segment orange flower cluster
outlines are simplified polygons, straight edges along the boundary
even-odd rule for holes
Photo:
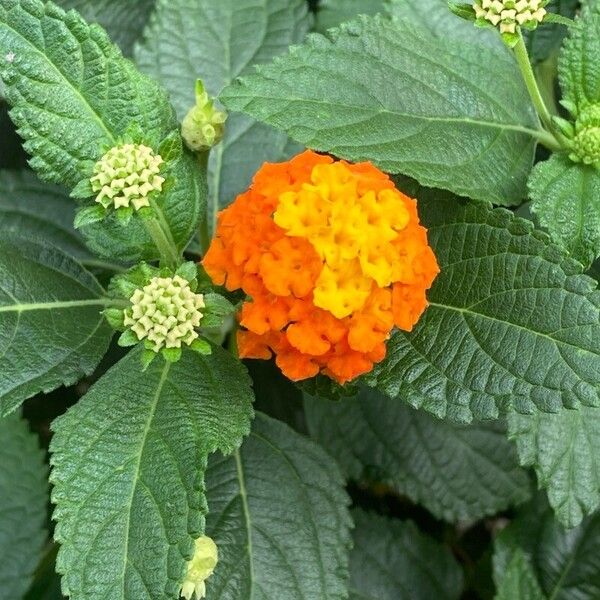
[[[219,215],[216,236],[202,263],[216,285],[224,285],[230,290],[242,289],[250,298],[243,306],[240,317],[243,329],[237,333],[240,357],[269,359],[274,352],[277,364],[288,378],[299,381],[322,372],[343,384],[368,371],[385,357],[387,341],[393,326],[410,332],[427,305],[425,294],[439,271],[435,257],[427,242],[426,230],[419,224],[416,202],[398,191],[388,177],[369,163],[351,164],[307,151],[284,163],[263,165],[254,178],[252,186]]]

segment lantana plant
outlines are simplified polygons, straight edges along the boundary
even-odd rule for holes
[[[0,599],[145,600],[273,600],[412,599],[591,600],[600,598],[600,298],[597,287],[600,250],[600,3],[596,0],[477,0],[463,4],[441,0],[193,0],[0,0]]]

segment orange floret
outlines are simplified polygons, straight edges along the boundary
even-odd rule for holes
[[[202,263],[216,285],[225,285],[229,290],[242,289],[249,297],[241,309],[238,345],[241,358],[268,358],[275,353],[277,366],[293,381],[308,378],[321,372],[343,384],[369,371],[385,357],[387,340],[394,326],[410,332],[427,306],[426,293],[439,271],[436,259],[427,242],[426,230],[419,224],[416,201],[398,191],[389,177],[369,163],[351,164],[307,151],[284,163],[264,165],[257,173],[250,188],[219,214],[216,235]]]

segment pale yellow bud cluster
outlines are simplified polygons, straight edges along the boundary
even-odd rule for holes
[[[154,277],[149,284],[135,291],[130,299],[132,306],[124,311],[124,325],[130,328],[140,340],[146,339],[154,345],[150,348],[156,352],[163,348],[179,348],[184,344],[190,345],[199,335],[194,329],[199,326],[203,314],[198,310],[205,307],[203,294],[193,293],[188,281],[177,275],[173,277]]]
[[[218,561],[218,550],[216,544],[210,537],[202,536],[195,541],[195,552],[192,560],[188,563],[188,567],[185,579],[182,585],[181,596],[187,600],[191,600],[194,596],[198,600],[205,597],[206,593],[206,586],[205,581],[213,572]]]
[[[517,26],[534,26],[542,22],[547,12],[544,7],[545,3],[543,0],[476,0],[473,6],[477,19],[485,19],[494,25],[499,27],[501,33],[508,33],[512,34],[516,32]]]
[[[213,100],[208,95],[201,80],[198,80],[196,84],[196,104],[187,114],[182,123],[182,136],[189,148],[195,152],[205,151],[212,147],[221,141],[224,131],[224,124],[227,118],[227,114],[215,108]]]
[[[161,156],[155,154],[151,148],[140,144],[125,144],[111,149],[94,165],[94,174],[90,180],[94,192],[99,192],[95,200],[106,208],[112,205],[115,209],[132,206],[136,210],[150,205],[149,198],[151,193],[161,191],[165,179],[159,175],[163,160]]]

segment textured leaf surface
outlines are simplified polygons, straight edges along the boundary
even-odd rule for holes
[[[91,373],[100,361],[106,351],[112,333],[100,312],[105,305],[102,288],[91,274],[78,263],[57,249],[43,246],[22,238],[5,237],[0,243],[0,414],[5,415],[13,411],[26,399],[41,391],[48,392],[63,384],[68,385]]]
[[[545,600],[545,596],[542,592],[532,567],[522,550],[518,547],[513,554],[511,559],[501,580],[495,600],[514,600],[518,599],[529,600]]]
[[[154,7],[155,0],[136,0],[132,2],[128,0],[57,0],[57,4],[66,9],[75,9],[89,22],[98,23],[105,28],[113,41],[128,55],[132,52],[134,42],[140,38],[145,24]]]
[[[591,166],[574,163],[564,156],[554,155],[549,160],[537,164],[533,171],[529,182],[532,211],[536,214],[542,226],[548,230],[554,241],[566,249],[576,259],[586,266],[590,265],[596,257],[600,256],[600,171]]]
[[[406,20],[411,23],[415,23],[428,30],[437,37],[441,38],[459,40],[479,45],[485,44],[502,52],[507,53],[497,32],[475,27],[472,22],[468,22],[454,15],[449,9],[447,0],[387,0],[387,11],[393,17]],[[518,73],[515,66],[515,75]]]
[[[66,253],[84,262],[93,260],[93,256],[87,248],[81,236],[73,227],[75,205],[62,188],[41,182],[30,170],[14,171],[0,170],[0,228],[4,234],[9,233],[19,234],[23,237],[59,247]]]
[[[334,402],[319,398],[305,397],[305,410],[310,433],[340,464],[349,478],[359,481],[364,479],[381,481],[389,485],[397,492],[424,506],[436,516],[450,521],[473,520],[498,512],[512,505],[526,501],[529,496],[529,481],[526,472],[519,468],[516,456],[501,427],[493,423],[462,426],[441,421],[427,414],[408,407],[399,399],[390,399],[372,390],[363,390],[359,396]]]
[[[252,65],[267,62],[303,39],[310,25],[306,2],[301,0],[185,0],[159,0],[156,13],[152,18],[145,34],[145,41],[136,49],[136,60],[141,69],[161,82],[169,92],[180,120],[194,104],[194,86],[197,78],[201,78],[210,94],[215,96],[236,77],[248,71]],[[210,215],[213,220],[219,208],[227,205],[246,188],[257,169],[264,161],[277,162],[295,152],[296,148],[289,145],[287,136],[238,113],[230,116],[226,124],[225,139],[211,152],[210,169]]]
[[[429,239],[442,270],[429,293],[430,306],[411,333],[395,332],[388,345],[388,355],[367,380],[391,397],[399,397],[415,407],[422,407],[439,416],[467,422],[473,419],[495,418],[501,409],[510,405],[519,412],[558,412],[562,406],[599,405],[600,375],[600,295],[593,280],[582,274],[582,267],[549,242],[547,235],[533,230],[532,223],[515,217],[507,211],[452,199],[422,197],[420,205],[422,219],[429,230]]]
[[[316,30],[322,33],[331,28],[337,27],[342,23],[353,19],[360,14],[373,15],[385,11],[386,0],[323,0],[318,4],[318,9],[315,26]]]
[[[164,94],[155,83],[137,73],[130,63],[126,61],[101,28],[87,25],[77,13],[63,11],[51,3],[45,4],[39,0],[0,0],[0,57],[13,56],[11,61],[3,60],[0,74],[6,85],[7,100],[12,107],[11,116],[25,141],[25,149],[34,156],[31,164],[43,178],[73,187],[83,178],[91,175],[90,165],[101,156],[105,147],[112,147],[133,123],[137,123],[146,134],[158,142],[176,126],[171,109]]]
[[[16,415],[0,419],[0,600],[15,600],[22,597],[30,585],[35,568],[41,556],[43,546],[47,533],[45,529],[47,499],[47,468],[44,461],[44,454],[39,448],[36,436],[30,433],[26,422]]]
[[[306,45],[292,50],[290,54],[258,69],[256,73],[242,78],[224,91],[221,97],[230,109],[243,111],[286,132],[294,139],[312,148],[355,161],[369,160],[387,171],[412,176],[424,185],[448,189],[459,194],[503,204],[516,203],[525,196],[525,182],[531,168],[537,125],[527,93],[521,81],[514,76],[514,59],[502,52],[449,39],[438,39],[409,21],[390,22],[382,17],[362,17],[329,33],[330,39],[317,35],[311,37]]]
[[[525,466],[531,466],[535,468],[540,485],[547,489],[548,497],[559,521],[569,528],[579,524],[584,516],[596,510],[600,503],[600,447],[598,443],[600,436],[600,408],[581,407],[578,411],[564,410],[556,414],[540,414],[528,415],[510,414],[508,420],[510,436],[516,443],[521,462]]]
[[[588,104],[600,104],[600,69],[598,69],[598,57],[600,53],[600,6],[596,4],[591,4],[583,10],[577,21],[578,26],[571,28],[570,35],[566,38],[559,60],[559,76],[564,99],[576,107],[578,112]]]
[[[341,599],[347,597],[348,555],[350,543],[350,518],[346,507],[349,501],[344,491],[342,478],[334,462],[316,445],[281,423],[258,413],[250,436],[232,457],[211,457],[206,477],[206,493],[210,510],[207,520],[207,534],[215,539],[219,548],[219,563],[207,586],[207,600],[232,600],[269,599],[286,600]]]
[[[420,532],[412,522],[393,520],[373,514],[368,514],[361,511],[352,511],[356,526],[354,533],[354,548],[351,555],[351,565],[350,600],[429,600],[436,598],[443,600],[456,600],[460,597],[462,589],[462,571],[449,550]]]
[[[252,394],[246,370],[225,350],[214,346],[212,355],[206,357],[187,351],[173,366],[161,359],[155,360],[145,373],[141,372],[139,349],[131,352],[94,385],[82,400],[53,424],[55,435],[51,444],[53,496],[57,526],[55,537],[61,544],[56,568],[63,574],[63,589],[72,599],[109,598],[113,600],[160,600],[177,597],[187,559],[191,556],[193,538],[203,532],[205,505],[202,485],[207,453],[220,449],[228,453],[239,445],[250,427]]]
[[[495,545],[494,564],[494,577],[497,582],[501,581],[515,553],[519,549],[525,554],[546,598],[553,600],[595,600],[600,597],[600,515],[588,518],[578,528],[566,530],[553,518],[553,513],[543,501],[537,501],[497,537]]]

